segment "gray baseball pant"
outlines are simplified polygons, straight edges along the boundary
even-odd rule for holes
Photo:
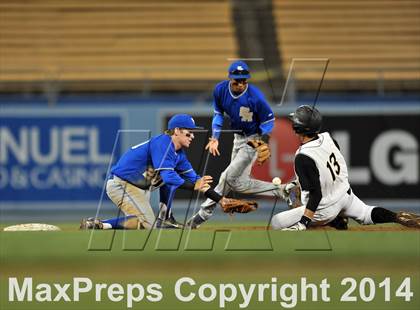
[[[284,198],[284,192],[278,187],[274,186],[271,182],[267,182],[251,178],[250,176],[252,167],[257,158],[257,150],[246,144],[250,140],[262,138],[258,135],[244,136],[235,133],[234,137],[233,146],[230,165],[222,172],[218,185],[215,187],[215,191],[222,195],[226,195],[232,190],[240,193],[261,195],[268,196],[280,197]],[[198,213],[202,219],[207,220],[212,216],[217,204],[213,200],[207,199],[201,206],[201,208]]]

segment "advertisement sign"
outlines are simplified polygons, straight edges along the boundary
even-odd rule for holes
[[[8,116],[0,117],[0,188],[1,192],[0,201],[94,201],[98,199],[102,190],[117,133],[121,126],[120,116],[87,117],[67,115],[65,116],[32,116],[28,117]],[[116,147],[114,156],[118,157],[120,153],[120,147]]]
[[[349,171],[350,183],[358,196],[366,198],[397,199],[420,199],[420,193],[418,189],[420,184],[419,167],[420,119],[418,114],[382,115],[356,115],[325,117],[324,128],[332,133],[333,137],[338,141],[341,151],[345,157]]]

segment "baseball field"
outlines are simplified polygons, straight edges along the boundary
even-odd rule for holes
[[[402,229],[395,225],[374,226],[362,231],[353,223],[348,231],[339,231],[324,229],[302,232],[265,231],[263,223],[223,223],[209,225],[201,230],[191,231],[123,231],[78,231],[73,224],[58,224],[62,230],[58,232],[0,232],[0,293],[0,309],[195,309],[360,309],[420,309],[420,234],[418,230]],[[79,299],[75,297],[77,277],[81,288]],[[148,290],[153,283],[155,288],[154,294]],[[105,287],[98,292],[97,284],[101,284]],[[303,285],[313,284],[311,289]],[[30,294],[33,301],[28,301]]]

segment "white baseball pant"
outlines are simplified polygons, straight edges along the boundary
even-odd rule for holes
[[[374,206],[367,205],[362,201],[351,191],[351,194],[346,194],[334,204],[321,209],[315,212],[311,225],[325,225],[332,221],[339,215],[351,218],[362,224],[366,225],[373,224],[371,217],[371,213]],[[305,211],[305,206],[304,206],[281,212],[273,216],[271,223],[272,229],[282,229],[287,228],[299,222]]]

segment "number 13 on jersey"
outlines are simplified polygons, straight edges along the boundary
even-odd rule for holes
[[[330,172],[333,180],[334,181],[336,180],[336,176],[338,176],[340,172],[340,166],[336,159],[335,154],[333,153],[331,153],[329,157],[329,160],[326,165]]]

